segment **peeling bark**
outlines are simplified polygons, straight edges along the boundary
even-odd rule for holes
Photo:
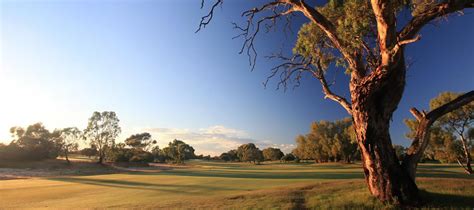
[[[384,202],[406,205],[417,205],[419,201],[418,189],[415,183],[401,167],[392,144],[389,131],[390,123],[393,113],[396,109],[404,90],[406,70],[404,63],[403,55],[398,55],[399,60],[383,71],[379,71],[378,75],[387,72],[387,76],[377,75],[373,78],[380,78],[371,82],[370,86],[353,79],[350,84],[352,103],[353,122],[362,158],[363,167],[366,181],[371,194]]]

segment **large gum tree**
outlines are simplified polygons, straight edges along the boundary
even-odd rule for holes
[[[427,145],[430,125],[443,115],[468,103],[474,99],[474,91],[469,92],[442,106],[427,113],[413,108],[411,111],[419,123],[416,136],[404,160],[399,160],[392,145],[389,131],[390,121],[403,95],[406,79],[407,64],[404,57],[405,46],[417,41],[422,37],[418,34],[423,27],[440,18],[444,18],[454,13],[460,13],[467,8],[474,7],[474,0],[340,0],[318,1],[290,0],[276,0],[272,1],[262,1],[261,5],[243,12],[244,24],[234,24],[235,28],[242,33],[238,37],[243,39],[241,53],[247,53],[253,69],[257,53],[254,44],[255,37],[261,32],[265,32],[274,27],[281,21],[287,23],[281,25],[291,26],[292,17],[298,14],[305,16],[308,22],[299,29],[297,41],[293,50],[293,55],[287,56],[280,53],[269,56],[281,60],[281,64],[274,67],[271,71],[269,78],[275,77],[279,79],[278,86],[285,86],[292,81],[298,82],[304,73],[308,73],[321,83],[325,97],[339,103],[352,118],[358,144],[362,157],[362,164],[366,182],[371,194],[384,202],[406,205],[418,205],[420,200],[415,178],[417,165]],[[332,64],[344,67],[350,79],[349,85],[350,99],[345,98],[332,91],[324,75]],[[223,0],[216,0],[211,3],[207,13],[201,19],[198,31],[209,24],[214,16],[215,9],[223,4]],[[401,14],[411,14],[407,23],[403,27],[401,21],[397,21]],[[206,6],[203,0],[201,7]]]

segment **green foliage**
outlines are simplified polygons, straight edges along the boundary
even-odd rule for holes
[[[152,138],[151,134],[145,132],[145,133],[136,134],[132,135],[125,140],[125,144],[134,148],[135,148],[147,151],[154,145],[158,142]]]
[[[163,148],[162,152],[165,156],[167,161],[168,160],[174,163],[184,163],[184,161],[190,159],[195,158],[194,149],[193,147],[180,140],[174,139],[176,140],[174,140],[168,144],[168,147]]]
[[[423,12],[428,10],[429,9],[433,8],[436,4],[442,2],[441,0],[411,0],[412,15],[415,16],[419,16],[417,15],[423,14]]]
[[[165,162],[166,160],[166,156],[163,151],[158,147],[160,146],[154,146],[151,151],[152,154],[154,159],[153,161],[156,162]]]
[[[296,141],[297,147],[293,150],[293,154],[300,159],[307,160],[314,160],[317,162],[323,162],[344,160],[347,162],[351,162],[357,156],[357,145],[353,128],[352,127],[352,123],[350,118],[345,118],[345,119],[333,122],[326,121],[314,122],[312,123],[310,133],[304,136],[302,135],[297,136]]]
[[[430,131],[429,144],[424,154],[426,159],[433,160],[437,160],[444,163],[448,163],[457,162],[458,159],[465,159],[462,145],[464,140],[469,150],[472,150],[472,146],[470,142],[467,142],[470,134],[469,131],[472,130],[472,126],[474,118],[474,102],[473,102],[449,113],[438,119],[433,125]],[[435,109],[455,99],[461,94],[450,92],[443,92],[429,102],[431,110]],[[416,120],[405,119],[405,123],[409,129],[409,131],[406,135],[407,138],[412,139],[415,137],[418,124]]]
[[[256,164],[257,164],[264,160],[262,151],[258,148],[252,143],[247,143],[249,144],[244,144],[238,147],[237,151],[237,155],[242,162],[252,162]]]
[[[228,153],[222,153],[219,157],[219,159],[223,160],[227,162],[227,161],[231,161],[231,159]]]
[[[350,0],[344,1],[332,0],[323,6],[315,8],[326,17],[335,27],[338,36],[349,51],[362,51],[362,44],[361,40],[368,36],[375,37],[374,30],[376,23],[369,1],[363,0]],[[325,33],[315,24],[311,22],[303,25],[298,32],[298,37],[293,52],[295,54],[300,54],[306,57],[320,60],[324,71],[331,63],[345,67],[346,63],[339,53],[335,51],[335,49],[331,41],[327,38]]]
[[[270,161],[280,160],[284,155],[284,154],[280,149],[276,148],[268,147],[270,148],[267,148],[262,151],[264,159],[265,160],[272,160]]]
[[[231,150],[225,153],[222,153],[219,157],[219,159],[226,161],[239,161],[239,158],[237,154],[237,150],[233,149],[234,150]]]
[[[85,148],[80,151],[80,155],[81,154],[90,158],[91,157],[97,155],[98,152],[96,147],[93,145],[92,144],[90,148]]]
[[[111,154],[106,154],[111,151],[111,148],[115,145],[115,141],[116,137],[120,134],[121,130],[119,124],[119,120],[115,112],[104,111],[103,113],[98,112],[94,112],[91,118],[89,118],[88,125],[84,132],[84,137],[89,140],[91,145],[95,145],[98,150],[99,162],[102,163],[105,157]]]
[[[79,145],[79,141],[83,138],[82,133],[77,127],[70,127],[58,130],[57,130],[53,133],[57,133],[56,143],[60,149],[61,153],[65,156],[67,161],[69,161],[68,156],[69,153],[78,149]]]
[[[438,125],[442,126],[444,128],[458,133],[462,131],[462,135],[465,135],[464,131],[467,131],[471,127],[474,122],[474,102],[472,102],[458,109],[453,111],[446,114],[437,121]],[[462,94],[458,93],[448,92],[443,92],[435,98],[430,101],[430,106],[431,110],[435,109],[455,99]]]
[[[447,159],[447,162],[461,161],[471,159],[470,152],[472,149],[472,144],[469,137],[469,130],[471,130],[474,123],[474,102],[472,102],[446,114],[435,122],[435,126],[439,127],[440,132],[449,133],[439,137],[446,142],[444,146],[445,146],[446,153],[443,159]],[[460,93],[448,92],[443,92],[430,101],[430,108],[433,110],[455,99],[461,95]],[[448,138],[451,141],[447,141]]]
[[[424,153],[424,160],[435,160],[439,161],[443,163],[452,163],[457,161],[457,157],[462,154],[462,149],[459,144],[454,135],[450,132],[445,129],[443,129],[435,123],[430,130],[429,142],[427,147]],[[415,138],[416,130],[418,123],[416,120],[409,119],[405,119],[405,123],[409,129],[409,131],[406,135],[407,138],[411,139]]]
[[[0,159],[11,160],[41,160],[51,158],[56,158],[60,151],[60,147],[57,143],[58,133],[50,133],[41,123],[37,123],[29,126],[25,129],[21,127],[11,127],[10,132],[14,138],[12,142],[7,146],[1,147],[0,152]]]
[[[286,162],[294,161],[296,158],[292,153],[287,153],[289,154],[285,154],[281,159],[281,161]]]
[[[119,143],[112,149],[109,155],[109,160],[115,162],[141,162],[145,163],[148,162],[152,162],[154,161],[154,157],[152,153],[144,150],[140,148],[126,148],[126,144],[122,143]]]
[[[379,51],[376,42],[378,37],[377,32],[376,20],[370,2],[366,0],[329,0],[325,5],[315,7],[330,22],[331,22],[340,41],[343,48],[348,52],[357,52],[361,54],[366,54],[363,44],[365,42],[368,48],[375,52]],[[312,58],[314,63],[316,59],[320,61],[322,65],[322,70],[326,70],[331,64],[347,68],[346,62],[340,53],[322,30],[313,22],[303,24],[299,30],[297,40],[293,49],[293,54],[299,54],[307,58]],[[390,7],[394,8],[398,16],[405,9],[411,10],[413,16],[418,16],[441,1],[439,0],[398,0],[394,1],[390,1]],[[347,74],[351,69],[346,69]]]

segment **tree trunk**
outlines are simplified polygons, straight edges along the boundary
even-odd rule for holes
[[[383,202],[404,205],[415,205],[419,204],[419,192],[416,184],[402,168],[393,148],[389,132],[390,120],[400,101],[404,90],[405,82],[406,67],[404,61],[403,53],[401,53],[394,60],[398,58],[397,62],[391,62],[389,66],[381,66],[370,76],[373,76],[369,83],[351,78],[350,88],[352,103],[352,109],[353,123],[361,154],[365,178],[370,192],[374,196]]]
[[[70,160],[68,158],[68,150],[65,150],[65,157],[68,164],[70,164]]]
[[[463,166],[466,173],[468,174],[472,174],[473,172],[471,165],[471,158],[469,149],[467,141],[464,137],[463,134],[460,135],[461,141],[463,148],[464,153],[466,162],[466,167]]]
[[[424,151],[428,147],[429,130],[433,122],[425,118],[418,119],[419,124],[416,131],[416,136],[413,140],[412,145],[408,149],[406,153],[405,157],[402,163],[402,168],[410,177],[415,182],[417,166],[423,155]],[[416,117],[418,111],[412,109],[411,111]]]
[[[359,120],[369,116],[365,113],[354,111],[354,123],[361,152],[361,156],[366,182],[372,195],[384,202],[396,204],[409,205],[416,205],[419,201],[419,197],[417,185],[401,167],[398,159],[392,145],[389,133],[389,122],[381,119],[369,119],[365,122]]]
[[[98,164],[103,164],[104,152],[102,150],[104,149],[101,150],[100,148],[99,153],[99,157]]]

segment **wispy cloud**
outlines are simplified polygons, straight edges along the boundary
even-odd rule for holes
[[[269,147],[276,147],[281,149],[285,152],[289,152],[296,146],[292,144],[278,144],[274,143],[269,140],[261,140],[249,137],[248,133],[244,131],[227,127],[220,125],[217,125],[206,128],[195,129],[177,128],[145,128],[140,130],[151,133],[159,142],[160,147],[166,146],[166,144],[174,139],[179,139],[184,141],[194,147],[196,151],[195,154],[214,155],[218,155],[231,149],[235,149],[242,144],[249,143],[254,143],[261,149]]]

